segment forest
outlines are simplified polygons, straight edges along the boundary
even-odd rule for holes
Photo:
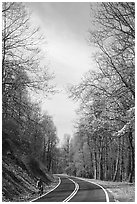
[[[18,183],[22,183],[15,178],[17,174],[15,170],[15,166],[19,166],[30,175],[32,174],[32,168],[33,168],[46,163],[47,172],[51,172],[53,167],[53,162],[55,155],[58,139],[55,124],[54,126],[53,118],[47,113],[42,113],[40,107],[40,97],[42,94],[46,97],[55,93],[55,88],[52,82],[54,77],[53,73],[50,73],[49,68],[42,65],[41,61],[43,53],[40,47],[44,40],[44,37],[41,33],[39,27],[33,27],[30,20],[30,14],[23,3],[5,2],[2,6],[2,15],[3,19],[2,23],[2,150],[3,188],[4,196],[11,199],[10,193],[12,190],[11,186],[14,186],[13,194],[21,194],[22,189],[18,192],[19,188]],[[34,181],[39,176],[38,172],[34,172],[33,177]],[[35,98],[39,99],[37,101],[33,99]],[[17,167],[17,172],[20,171]],[[16,181],[13,185],[13,180]]]
[[[65,164],[67,173],[73,175],[103,180],[122,181],[128,181],[132,183],[135,178],[135,97],[135,27],[135,4],[130,2],[122,3],[106,3],[91,4],[91,11],[94,16],[91,20],[93,24],[89,32],[89,43],[95,47],[95,52],[93,57],[97,65],[97,69],[91,70],[83,76],[82,80],[78,85],[69,87],[68,92],[71,99],[80,103],[79,110],[77,110],[78,120],[75,125],[75,133],[72,139],[67,135],[63,149],[62,147],[63,155],[62,161],[64,166]]]
[[[76,176],[103,180],[120,181],[129,181],[131,184],[135,179],[135,4],[132,2],[113,2],[91,3],[90,7],[91,13],[91,28],[89,28],[89,36],[88,41],[89,45],[95,48],[92,58],[94,60],[96,68],[93,68],[86,73],[79,84],[68,86],[67,90],[69,99],[79,103],[79,108],[77,111],[77,121],[75,121],[75,133],[71,138],[69,134],[64,135],[64,144],[58,148],[59,139],[57,135],[57,130],[52,117],[47,113],[42,113],[39,100],[34,100],[32,96],[39,99],[42,94],[45,98],[57,92],[53,82],[55,76],[50,71],[47,65],[43,66],[41,62],[42,56],[42,52],[41,45],[44,41],[44,37],[39,27],[34,27],[31,23],[30,18],[30,14],[23,3],[15,2],[5,2],[2,6],[2,150],[3,170],[10,157],[23,165],[27,163],[42,163],[51,174],[60,173],[65,173]],[[4,193],[8,183],[4,184]],[[5,171],[2,176],[5,178]]]
[[[12,144],[13,143],[17,144],[20,149],[20,155],[25,154],[36,158],[43,162],[47,161],[48,169],[50,172],[51,164],[51,153],[53,158],[55,148],[58,141],[56,130],[52,117],[45,113],[43,115],[40,109],[39,102],[40,101],[34,102],[31,97],[35,92],[37,99],[42,92],[46,98],[48,94],[53,94],[55,91],[54,86],[51,82],[54,77],[49,71],[47,67],[42,67],[40,61],[42,56],[42,52],[40,49],[40,44],[43,40],[43,37],[40,32],[40,28],[32,27],[30,20],[30,15],[27,11],[23,3],[3,3],[3,20],[2,45],[3,49],[2,56],[2,106],[3,110],[2,115],[3,122],[2,127],[3,133],[3,137],[2,139],[4,147],[3,149],[4,153],[7,152]]]

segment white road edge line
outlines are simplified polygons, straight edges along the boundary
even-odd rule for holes
[[[106,202],[109,202],[109,197],[107,191],[100,185],[94,182],[87,180],[86,180],[82,178],[76,177],[76,178],[86,181],[90,183],[92,183],[98,186],[104,191],[106,198]]]
[[[119,200],[115,199],[115,198],[112,191],[111,190],[107,188],[108,191],[112,194],[114,198],[114,202],[119,202]]]
[[[71,180],[73,179],[67,178],[75,184],[75,188],[74,191],[62,202],[67,202],[71,199],[72,199],[79,189],[79,186],[75,181]]]
[[[60,185],[61,181],[60,177],[58,177],[59,179],[59,183],[56,185],[58,186],[56,186],[52,189],[46,193],[30,201],[31,202],[32,202],[40,198],[41,198],[46,195],[53,191]]]

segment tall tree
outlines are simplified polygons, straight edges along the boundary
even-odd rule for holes
[[[16,101],[16,103],[20,104],[23,98],[22,93],[24,90],[28,92],[28,90],[41,90],[45,92],[45,97],[50,91],[54,91],[53,90],[49,82],[52,77],[53,76],[48,73],[48,69],[46,68],[43,69],[40,62],[41,51],[39,48],[42,38],[38,28],[33,28],[30,23],[30,16],[26,10],[24,3],[16,3],[5,2],[3,5],[3,12],[2,10],[3,15],[2,42],[2,80],[3,102],[3,113],[5,118],[6,111],[11,108],[10,101]]]
[[[90,31],[90,37],[89,41],[91,45],[96,47],[95,52],[95,60],[97,64],[97,69],[94,71],[90,70],[83,78],[80,84],[70,87],[70,96],[74,99],[80,101],[80,108],[79,115],[83,122],[78,125],[77,130],[86,139],[87,137],[87,143],[89,147],[92,163],[90,169],[93,165],[94,172],[92,171],[94,178],[120,180],[124,179],[124,173],[126,173],[126,179],[128,178],[127,169],[131,177],[130,183],[133,181],[134,173],[134,116],[130,116],[127,122],[127,118],[128,112],[134,112],[135,98],[135,61],[134,63],[135,55],[134,49],[135,45],[134,41],[135,39],[135,7],[134,3],[128,2],[105,2],[101,3],[91,3],[91,18],[92,23]],[[130,164],[126,164],[127,160],[125,154],[127,146],[130,152],[128,161]],[[132,168],[127,167],[132,163]],[[113,153],[115,157],[112,156]]]
[[[53,79],[53,75],[49,73],[48,68],[43,66],[41,62],[42,58],[42,51],[40,48],[41,44],[44,40],[40,32],[40,28],[34,27],[31,23],[30,19],[30,15],[24,3],[16,2],[11,3],[9,2],[4,2],[2,8],[2,70],[2,86],[3,129],[3,143],[8,142],[17,146],[18,151],[14,150],[18,155],[16,155],[17,157],[21,156],[25,154],[29,157],[33,157],[40,160],[45,162],[47,165],[47,169],[50,170],[51,168],[51,158],[53,157],[52,152],[54,152],[57,142],[56,129],[52,119],[47,114],[43,115],[38,105],[35,105],[34,101],[32,98],[32,93],[35,94],[43,93],[43,96],[47,97],[47,95],[54,92],[53,87],[50,83],[50,80]],[[47,145],[49,150],[47,154]]]

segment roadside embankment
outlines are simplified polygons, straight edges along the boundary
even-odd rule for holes
[[[5,202],[14,202],[29,201],[37,197],[38,197],[38,189],[36,185],[38,177],[39,179],[40,177],[43,181],[44,189],[44,193],[48,192],[48,191],[56,186],[58,182],[58,179],[53,176],[54,175],[48,173],[45,166],[41,163],[37,161],[34,159],[28,160],[26,159],[27,162],[25,162],[19,158],[15,157],[17,156],[11,155],[7,155],[3,156],[2,160],[2,201]]]

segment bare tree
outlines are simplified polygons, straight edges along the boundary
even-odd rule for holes
[[[21,103],[21,95],[24,90],[27,92],[31,90],[39,91],[43,91],[46,97],[50,92],[53,92],[53,86],[51,86],[50,81],[54,76],[48,73],[48,68],[42,68],[40,61],[42,54],[39,46],[42,42],[42,36],[39,28],[33,28],[30,23],[30,16],[26,10],[24,3],[16,3],[4,2],[3,5],[3,14],[2,45],[2,80],[3,102],[5,112],[8,106],[10,106],[8,101],[11,100],[17,101],[17,103]],[[17,91],[19,93],[16,95]]]
[[[94,178],[120,180],[124,179],[124,175],[126,174],[126,178],[132,183],[134,176],[134,116],[127,117],[128,113],[133,111],[135,103],[135,54],[134,50],[135,44],[135,7],[134,3],[128,2],[104,2],[102,3],[91,3],[91,18],[92,25],[91,25],[89,42],[96,47],[95,52],[95,59],[98,69],[95,71],[90,70],[83,78],[81,82],[77,85],[69,88],[71,98],[80,101],[80,106],[79,115],[83,122],[78,124],[77,129],[80,135],[84,135],[85,139],[87,138],[87,142],[92,160],[93,171]],[[127,165],[127,159],[126,148],[128,147],[130,153],[128,155],[130,164]],[[132,166],[129,170],[129,165]],[[130,174],[131,179],[128,178]]]

